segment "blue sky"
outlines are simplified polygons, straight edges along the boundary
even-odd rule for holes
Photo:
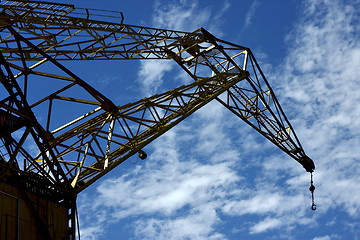
[[[318,240],[341,239],[357,239],[360,235],[360,147],[360,93],[360,23],[360,1],[315,0],[263,1],[217,1],[213,0],[183,1],[108,1],[104,4],[91,0],[86,1],[80,0],[74,6],[123,11],[126,24],[190,31],[203,27],[219,38],[251,48],[274,90],[285,112],[293,126],[307,154],[315,161],[316,169],[314,173],[316,211],[311,211],[311,195],[308,190],[310,177],[299,164],[278,149],[216,102],[212,102],[145,148],[149,157],[144,162],[133,157],[84,191],[78,196],[78,206],[82,239],[309,239]],[[176,64],[168,61],[114,62],[65,63],[76,73],[93,86],[120,105],[184,84],[181,72]]]

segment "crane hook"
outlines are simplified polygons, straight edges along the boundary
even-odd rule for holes
[[[314,212],[316,209],[316,204],[314,202],[314,194],[315,186],[313,184],[313,175],[311,171],[311,178],[310,185],[309,189],[312,195],[312,204],[311,208]]]

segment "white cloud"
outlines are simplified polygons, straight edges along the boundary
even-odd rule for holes
[[[223,209],[227,214],[232,215],[257,214],[261,215],[270,213],[277,214],[281,214],[286,211],[293,211],[303,205],[304,198],[300,196],[292,196],[294,197],[286,196],[282,196],[279,192],[271,193],[267,190],[255,189],[254,194],[256,194],[248,199],[244,199],[236,201],[232,200],[225,204]]]
[[[246,12],[244,27],[243,25],[243,30],[249,27],[252,23],[253,19],[255,15],[256,10],[260,4],[257,0],[253,1],[247,13]]]
[[[153,213],[157,212],[166,215],[172,214],[179,209],[188,205],[194,205],[194,202],[201,202],[208,199],[209,197],[217,194],[210,190],[208,190],[213,188],[218,190],[224,185],[233,183],[237,179],[233,172],[231,174],[230,168],[227,164],[207,165],[201,165],[192,161],[178,162],[172,158],[172,162],[165,163],[158,169],[148,168],[142,169],[139,175],[128,178],[124,176],[118,179],[113,179],[105,181],[98,189],[100,195],[99,204],[117,208],[117,213],[113,216],[121,218],[127,215],[136,213],[140,214]],[[153,188],[158,185],[162,188]]]
[[[158,28],[163,28],[167,29],[180,30],[190,32],[196,30],[200,27],[206,25],[210,19],[212,14],[211,10],[207,7],[198,7],[198,1],[184,0],[179,2],[167,2],[165,5],[163,1],[157,1],[155,5],[155,9],[153,21],[155,26]]]
[[[96,240],[98,236],[100,236],[101,235],[103,231],[103,227],[100,225],[96,225],[98,226],[85,227],[81,229],[81,239],[88,240]]]
[[[313,238],[315,239],[312,240],[331,240],[330,236],[328,235],[320,237]]]
[[[138,81],[141,83],[142,87],[142,91],[146,96],[150,96],[158,92],[158,89],[161,85],[163,81],[163,78],[166,72],[168,72],[173,69],[174,64],[173,66],[172,62],[168,61],[160,61],[148,60],[145,62],[141,62],[140,71],[139,69],[138,76]]]
[[[279,219],[273,218],[266,218],[266,219],[256,224],[252,227],[251,226],[250,232],[254,234],[256,233],[260,233],[271,229],[276,228],[281,224],[281,221]]]
[[[152,218],[144,221],[143,220],[139,221],[136,230],[136,237],[143,239],[212,239],[226,239],[221,233],[213,232],[213,227],[214,223],[220,221],[214,209],[210,207],[207,204],[201,207],[192,209],[185,215],[187,216],[177,218],[172,220],[161,220]]]
[[[224,34],[223,29],[223,24],[226,24],[225,19],[226,19],[225,15],[227,11],[231,8],[231,4],[228,0],[224,0],[226,1],[223,1],[221,6],[216,6],[220,8],[216,10],[219,11],[212,16],[211,19],[210,23],[217,23],[215,24],[209,24],[206,26],[203,27],[209,28],[207,30],[214,35],[219,38],[222,38]]]

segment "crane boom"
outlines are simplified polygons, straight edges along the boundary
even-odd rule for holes
[[[67,202],[66,206],[71,209],[72,225],[75,220],[75,203],[76,195],[100,178],[197,110],[213,100],[217,101],[302,165],[311,174],[315,168],[313,161],[306,155],[294,130],[285,115],[272,89],[250,49],[219,39],[202,28],[192,32],[177,31],[124,24],[122,12],[118,14],[117,22],[106,21],[102,15],[99,20],[87,9],[78,10],[72,5],[38,1],[1,1],[0,26],[0,75],[2,98],[0,102],[0,137],[4,144],[0,150],[8,153],[1,156],[2,161],[9,167],[10,175],[23,174],[31,178],[34,174],[46,180],[46,185],[51,187],[54,201]],[[162,93],[120,106],[95,89],[63,65],[60,61],[107,60],[137,60],[155,59],[172,60],[193,80],[190,84],[184,85]],[[51,87],[34,92],[33,79],[44,79],[51,82]],[[78,110],[78,116],[64,116],[62,107],[65,103],[70,107]],[[28,147],[30,142],[37,146],[37,153]],[[39,223],[39,228],[43,229],[44,235],[48,237],[47,230]],[[61,116],[61,125],[53,119]],[[7,175],[1,172],[0,177]]]

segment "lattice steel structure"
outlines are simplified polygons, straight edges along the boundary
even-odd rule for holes
[[[49,231],[47,219],[36,211],[37,206],[30,195],[39,195],[68,209],[71,229],[65,233],[70,239],[75,239],[76,215],[76,198],[77,194],[130,157],[204,105],[213,100],[217,101],[297,161],[310,173],[315,167],[313,162],[305,153],[296,135],[250,49],[217,38],[202,28],[192,32],[185,32],[129,25],[123,23],[122,13],[112,13],[111,19],[93,14],[94,10],[76,9],[73,5],[35,1],[1,1],[0,28],[0,136],[3,144],[0,148],[1,181],[18,189],[36,223],[37,231],[44,239],[61,239],[53,232]],[[60,61],[99,60],[137,60],[149,59],[174,60],[194,81],[189,84],[131,103],[119,106],[95,89],[64,66]],[[67,117],[60,106],[65,102],[80,114],[77,118]],[[35,79],[45,79],[50,82],[49,87],[38,87]],[[54,119],[59,116],[63,122],[60,126]]]

